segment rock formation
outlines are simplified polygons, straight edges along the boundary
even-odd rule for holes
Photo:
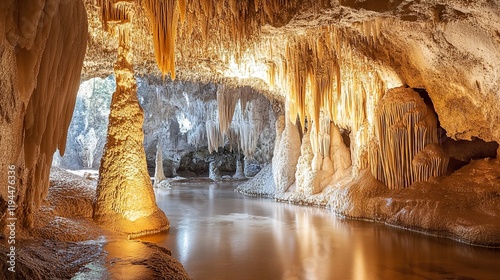
[[[97,222],[115,230],[128,234],[129,238],[158,232],[169,229],[169,222],[165,215],[157,206],[150,177],[147,171],[147,166],[143,143],[144,137],[142,126],[144,118],[137,96],[137,86],[131,62],[132,53],[129,48],[129,34],[131,26],[126,23],[117,24],[116,30],[119,35],[118,57],[115,66],[116,90],[112,97],[106,144],[101,162],[94,206],[93,218]],[[113,17],[116,11],[110,11],[108,17],[103,19],[105,23],[109,20],[118,20]],[[127,18],[133,15],[126,15]]]
[[[158,141],[157,146],[156,156],[155,165],[155,171],[154,182],[153,187],[158,187],[161,182],[166,179],[165,175],[164,175],[162,150],[162,146],[161,141]]]
[[[445,174],[447,170],[448,158],[440,146],[438,146],[437,123],[436,116],[427,106],[417,92],[407,88],[396,88],[388,91],[381,100],[377,108],[375,125],[376,129],[376,142],[371,146],[370,157],[370,165],[373,175],[391,189],[408,187],[417,181],[425,181],[431,176],[440,176]]]
[[[86,47],[87,33],[87,23],[85,9],[81,1],[25,1],[22,5],[15,1],[3,1],[0,5],[0,58],[2,69],[0,76],[0,127],[2,132],[0,137],[1,169],[6,170],[8,165],[15,165],[16,177],[16,188],[15,201],[17,205],[16,214],[18,226],[32,226],[32,215],[48,192],[48,178],[53,155],[57,148],[64,154],[67,130],[73,111]],[[1,188],[0,195],[7,202],[7,188]],[[0,179],[7,183],[7,172],[1,172]],[[3,230],[3,221],[0,226]]]

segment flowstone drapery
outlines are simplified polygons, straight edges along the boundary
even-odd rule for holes
[[[390,189],[407,188],[417,181],[425,181],[431,176],[440,176],[446,173],[448,162],[448,158],[438,144],[437,129],[437,118],[424,102],[417,92],[408,88],[396,88],[388,91],[381,100],[377,109],[375,122],[376,142],[371,144],[370,155],[370,164],[373,175],[379,180],[386,184]]]

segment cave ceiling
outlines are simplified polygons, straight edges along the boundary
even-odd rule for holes
[[[324,86],[309,87],[308,80],[299,81],[301,76],[314,76],[320,85],[322,76],[329,82],[342,75],[336,83],[352,90],[373,91],[381,83],[384,90],[400,86],[426,89],[433,102],[441,124],[450,137],[461,139],[479,138],[498,141],[500,137],[500,114],[497,108],[500,102],[498,69],[500,65],[500,3],[492,0],[468,1],[443,1],[427,0],[413,1],[393,0],[377,1],[373,0],[307,1],[290,0],[254,1],[176,1],[172,0],[152,1],[84,0],[88,14],[89,28],[89,44],[82,74],[84,79],[111,74],[116,57],[117,35],[103,25],[102,15],[107,11],[101,7],[110,1],[115,10],[108,9],[108,26],[114,25],[113,14],[118,15],[126,8],[134,15],[124,19],[130,22],[136,75],[172,76],[174,72],[176,79],[220,82],[238,85],[250,85],[259,90],[298,101],[296,111],[303,118],[309,115],[307,108],[301,108],[301,91],[308,92]],[[169,29],[172,34],[172,26],[178,26],[172,35],[163,38],[150,30]],[[169,11],[168,7],[175,7],[175,12],[162,18],[158,15],[161,8]],[[329,90],[341,93],[340,85]],[[168,50],[175,40],[173,55]],[[377,81],[366,81],[375,76]]]

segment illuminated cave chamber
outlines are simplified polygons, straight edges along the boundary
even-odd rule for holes
[[[265,191],[254,185],[242,192],[268,195],[281,200],[327,206],[347,216],[388,221],[394,224],[447,232],[462,236],[456,224],[436,225],[420,219],[430,212],[446,221],[439,213],[460,212],[459,202],[442,203],[434,210],[413,202],[415,189],[428,194],[437,189],[442,200],[469,190],[446,187],[459,176],[473,185],[469,198],[492,201],[477,212],[490,224],[479,229],[496,228],[490,205],[496,205],[497,178],[486,184],[470,170],[479,170],[495,175],[500,137],[499,88],[498,72],[499,50],[497,3],[483,0],[474,5],[464,1],[450,1],[443,8],[430,1],[302,1],[295,0],[251,1],[202,1],[164,0],[154,1],[84,0],[89,16],[89,48],[82,78],[110,75],[117,45],[120,60],[116,65],[117,90],[114,94],[109,126],[108,148],[102,160],[100,186],[109,185],[124,191],[144,185],[144,195],[136,196],[99,190],[95,213],[96,219],[104,221],[116,214],[124,223],[116,227],[140,230],[127,222],[158,213],[145,163],[153,174],[157,152],[163,156],[165,175],[170,176],[198,165],[208,170],[208,164],[221,154],[232,154],[232,166],[236,167],[236,154],[244,158],[246,168],[254,159],[263,170],[258,176],[266,184]],[[45,196],[51,155],[57,147],[64,153],[64,142],[75,96],[86,37],[83,7],[76,1],[49,12],[7,2],[3,5],[0,29],[2,52],[0,57],[7,70],[2,72],[1,129],[2,145],[3,165],[17,164],[20,176],[19,213],[21,222],[29,225],[31,214]],[[95,151],[101,149],[88,130],[81,138],[82,144],[94,149],[94,156],[85,158],[81,165],[97,167]],[[153,97],[136,96],[138,90],[132,72],[139,77],[139,89],[150,76],[163,81],[149,91]],[[206,84],[210,89],[197,91],[201,95],[210,92],[214,99],[191,98],[194,91],[180,88],[186,81]],[[276,105],[279,116],[271,114],[268,105],[258,105],[258,98],[248,98],[248,92],[263,94]],[[32,28],[22,28],[13,11],[34,19]],[[174,77],[179,88],[174,92],[162,82]],[[171,100],[172,107],[164,107],[164,96],[178,96]],[[142,114],[138,101],[144,106],[145,124],[141,128]],[[426,92],[423,101],[411,88]],[[122,113],[136,116],[135,122],[122,117]],[[419,211],[398,211],[409,207]],[[430,194],[420,200],[432,201]],[[112,166],[112,160],[122,167]]]
[[[214,161],[222,175],[232,176],[238,173],[242,180],[242,174],[252,177],[272,158],[274,134],[273,126],[279,106],[275,106],[268,98],[247,87],[237,88],[215,83],[184,81],[167,79],[163,80],[153,76],[139,78],[138,93],[141,105],[145,112],[145,119],[143,127],[145,135],[144,143],[149,172],[153,176],[156,164],[157,144],[161,142],[164,175],[168,178],[177,176],[192,177],[208,175],[210,162]],[[233,114],[227,124],[227,130],[224,135],[218,130],[221,116],[220,112],[226,110],[224,101],[220,97],[223,91],[237,99],[231,104]],[[243,107],[240,103],[240,91],[244,91],[241,97],[245,101]],[[238,161],[240,161],[241,173],[237,172]],[[245,140],[240,137],[240,131],[244,134]],[[258,133],[250,133],[257,128]]]
[[[216,102],[209,111],[196,109],[202,121],[192,125],[184,137],[196,147],[206,140],[207,152],[216,154],[227,148],[240,150],[245,159],[255,157],[256,134],[272,126],[260,121],[251,104],[246,102],[246,92],[253,91],[275,98],[285,110],[277,117],[273,128],[275,137],[273,148],[272,163],[264,168],[258,178],[239,188],[244,193],[265,194],[280,200],[325,206],[347,216],[388,221],[394,224],[447,232],[460,236],[456,226],[430,223],[417,213],[433,213],[438,216],[459,205],[445,203],[444,210],[429,209],[415,202],[415,189],[428,194],[422,200],[433,200],[430,189],[451,193],[446,182],[455,178],[457,167],[449,164],[450,139],[499,141],[498,111],[491,104],[497,104],[499,100],[496,90],[498,83],[494,74],[495,64],[489,56],[497,57],[498,45],[491,40],[493,31],[487,23],[464,16],[462,4],[454,3],[447,9],[439,9],[426,2],[428,9],[423,12],[416,3],[399,1],[341,1],[334,3],[326,1],[174,1],[141,1],[153,39],[137,46],[145,60],[155,56],[159,71],[158,76],[189,80],[217,81]],[[499,163],[496,159],[482,163],[470,160],[470,168],[481,165],[485,170]],[[470,41],[463,38],[475,38],[479,49],[470,48]],[[411,88],[425,89],[427,96],[421,95]],[[418,210],[412,211],[397,211],[409,207]],[[255,186],[264,180],[269,186]],[[471,31],[470,26],[480,26]],[[488,156],[497,156],[489,151]]]

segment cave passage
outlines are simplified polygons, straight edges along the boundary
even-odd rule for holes
[[[169,233],[146,237],[142,239],[171,249],[174,257],[179,260],[193,279],[394,279],[496,279],[500,272],[500,268],[497,264],[500,254],[498,250],[470,246],[444,239],[388,227],[382,224],[342,219],[325,209],[279,203],[267,198],[250,198],[233,191],[234,183],[191,183],[175,185],[171,190],[156,189],[157,205],[168,214],[172,224]]]

